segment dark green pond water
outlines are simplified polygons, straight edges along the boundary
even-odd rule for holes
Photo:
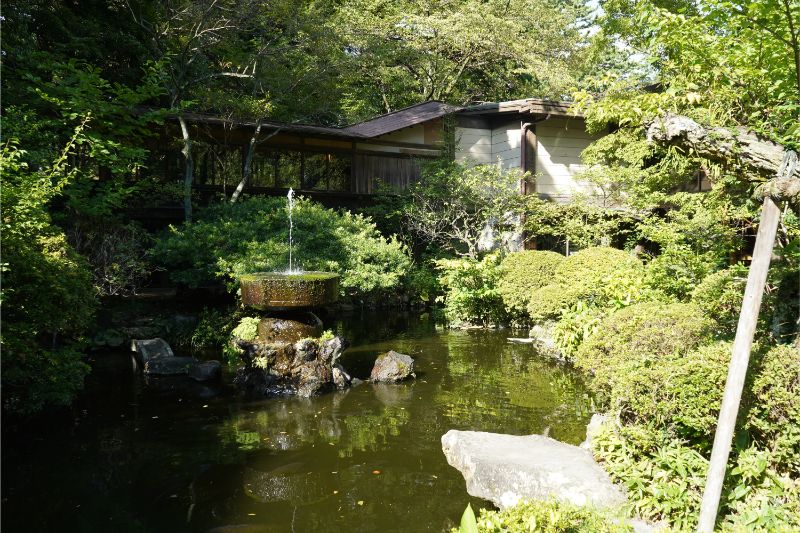
[[[468,501],[475,507],[490,504],[468,497],[462,475],[446,463],[439,440],[448,429],[477,430],[519,434],[544,433],[568,443],[581,442],[591,411],[591,401],[577,373],[539,357],[531,346],[508,344],[508,331],[442,331],[424,317],[393,315],[380,318],[377,313],[345,319],[335,327],[353,342],[340,362],[355,376],[366,377],[377,354],[393,348],[416,358],[417,380],[402,385],[361,385],[348,391],[307,399],[296,398],[245,400],[229,387],[208,388],[176,377],[147,383],[132,372],[127,352],[98,355],[94,371],[70,421],[43,423],[35,428],[4,425],[2,531],[176,531],[287,532],[346,531],[351,532],[442,531],[456,524]]]

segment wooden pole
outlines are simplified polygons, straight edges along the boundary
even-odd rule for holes
[[[710,533],[714,530],[727,463],[729,456],[749,361],[750,354],[778,225],[781,216],[780,209],[772,198],[768,196],[763,201],[761,218],[737,328],[720,412],[702,501],[698,527],[698,533]],[[778,176],[779,180],[786,173],[791,176],[797,160],[796,155],[788,151]]]

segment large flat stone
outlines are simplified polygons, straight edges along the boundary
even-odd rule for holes
[[[449,464],[463,473],[469,495],[489,500],[501,508],[511,507],[521,500],[540,500],[555,499],[579,505],[587,505],[599,508],[615,507],[626,502],[625,494],[620,488],[613,484],[607,474],[594,460],[587,450],[538,435],[519,436],[481,432],[450,430],[442,438],[442,447]]]

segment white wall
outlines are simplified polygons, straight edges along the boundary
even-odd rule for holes
[[[520,120],[513,120],[493,129],[457,127],[455,132],[456,140],[456,147],[455,158],[458,162],[470,165],[498,164],[504,169],[519,168],[520,164]]]
[[[556,201],[566,201],[576,193],[594,195],[595,191],[591,184],[575,179],[575,175],[587,167],[581,163],[580,153],[593,141],[602,136],[587,134],[583,119],[566,119],[558,118],[537,123],[535,129],[538,142],[536,162],[537,177],[536,189],[539,194]]]
[[[460,163],[470,165],[475,165],[490,164],[492,161],[492,131],[489,129],[457,127],[455,131],[456,144],[455,155],[455,160]]]
[[[575,178],[577,174],[587,167],[581,163],[580,153],[593,141],[603,135],[590,135],[585,129],[585,122],[579,118],[554,118],[536,123],[535,130],[538,143],[536,150],[536,192],[544,197],[557,201],[567,201],[576,194],[595,195],[596,191],[593,186]],[[520,168],[520,119],[515,119],[492,129],[457,127],[456,132],[456,161],[472,165],[497,163],[504,169]]]
[[[492,130],[492,162],[497,163],[504,170],[520,167],[520,121],[516,119]]]

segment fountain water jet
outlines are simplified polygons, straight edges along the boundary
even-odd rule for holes
[[[275,394],[296,393],[303,396],[309,396],[331,386],[342,388],[350,385],[352,379],[336,361],[344,348],[346,342],[338,337],[322,341],[323,323],[312,310],[336,302],[339,290],[339,274],[326,272],[304,272],[295,270],[293,260],[293,224],[294,192],[291,188],[287,194],[289,231],[289,270],[285,272],[263,272],[241,275],[240,282],[242,305],[260,312],[256,339],[234,339],[233,344],[238,350],[245,366],[239,369],[235,382],[246,389],[259,391],[263,394]]]

